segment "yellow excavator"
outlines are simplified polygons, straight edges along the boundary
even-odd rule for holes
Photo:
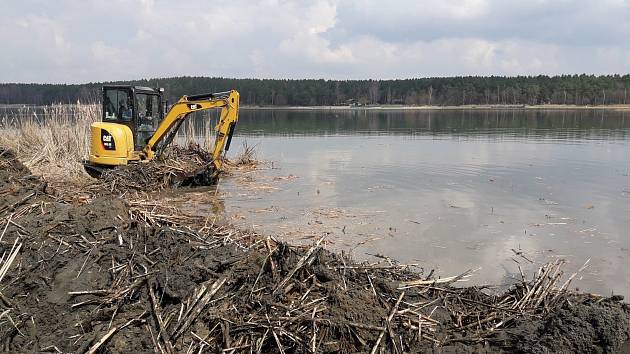
[[[86,171],[93,176],[98,176],[106,169],[118,166],[149,161],[159,157],[175,136],[180,126],[191,113],[214,108],[221,108],[219,120],[215,128],[216,136],[212,154],[212,162],[216,174],[221,170],[223,152],[228,151],[238,118],[239,100],[239,93],[235,90],[223,92],[183,96],[165,113],[167,104],[164,98],[164,89],[124,85],[105,85],[103,89],[103,100],[102,121],[91,124],[91,139],[89,160],[84,163]]]

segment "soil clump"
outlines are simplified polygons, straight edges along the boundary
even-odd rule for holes
[[[187,352],[334,353],[378,352],[477,353],[613,353],[622,351],[630,335],[630,307],[619,297],[607,298],[568,291],[568,282],[558,283],[563,276],[561,260],[542,267],[538,273],[502,292],[476,287],[458,288],[452,284],[470,275],[468,271],[458,276],[438,279],[385,257],[378,263],[357,263],[342,254],[334,254],[322,248],[323,238],[310,247],[296,247],[265,237],[240,231],[228,225],[208,224],[207,220],[188,218],[182,223],[182,215],[127,201],[119,193],[130,187],[118,184],[84,203],[69,203],[49,189],[44,181],[34,176],[9,151],[0,148],[0,350],[7,352],[106,352],[113,353],[150,352],[170,353]]]

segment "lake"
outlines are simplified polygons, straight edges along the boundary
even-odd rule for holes
[[[441,276],[457,275],[469,269],[478,269],[467,284],[508,284],[520,276],[519,266],[526,272],[535,270],[542,263],[559,258],[566,259],[565,273],[573,273],[590,258],[590,264],[574,281],[573,286],[590,292],[630,294],[630,112],[598,110],[492,110],[396,111],[374,110],[243,110],[230,154],[234,156],[243,140],[256,149],[258,159],[270,161],[257,171],[223,179],[220,184],[225,210],[239,225],[292,242],[311,243],[326,234],[327,248],[349,252],[356,259],[374,261],[383,256],[418,265]]]
[[[327,248],[349,253],[358,260],[377,261],[383,256],[413,264],[444,277],[479,268],[466,284],[509,284],[520,276],[519,268],[530,273],[543,263],[559,258],[567,260],[565,271],[570,275],[590,259],[589,266],[572,282],[575,288],[607,295],[614,293],[630,295],[630,124],[630,112],[607,110],[300,110],[242,109],[230,156],[235,156],[243,142],[255,147],[258,159],[267,161],[259,169],[222,178],[218,188],[221,203],[208,202],[208,192],[190,192],[200,197],[185,196],[179,200],[200,213],[223,212],[238,225],[294,243],[310,244],[325,235]],[[46,116],[41,106],[28,109],[5,107],[0,118],[38,114],[38,118]],[[193,134],[210,130],[208,119],[217,115],[207,112],[193,120]]]

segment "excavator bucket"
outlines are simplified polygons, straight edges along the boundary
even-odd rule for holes
[[[219,171],[215,167],[213,163],[209,163],[184,177],[179,185],[184,186],[192,187],[203,186],[208,186],[216,184],[218,180]]]

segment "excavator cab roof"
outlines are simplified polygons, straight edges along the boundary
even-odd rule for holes
[[[135,85],[112,84],[111,84],[107,85],[103,85],[103,91],[111,89],[125,89],[130,90],[134,92],[141,92],[146,93],[163,94],[164,92],[164,88],[158,87],[137,86]]]

